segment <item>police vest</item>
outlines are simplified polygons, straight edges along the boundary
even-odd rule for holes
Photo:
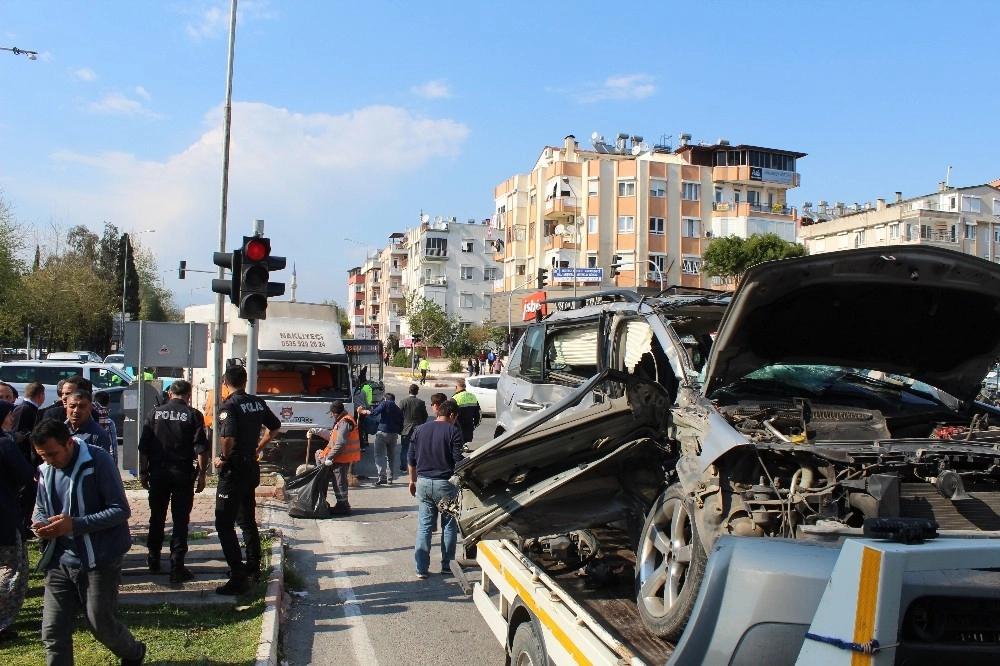
[[[353,417],[345,412],[336,421],[331,431],[331,439],[329,444],[320,453],[320,459],[324,458],[331,451],[335,444],[336,439],[339,435],[337,427],[344,418],[350,423],[352,427],[347,435],[346,441],[340,450],[333,458],[333,463],[348,463],[360,461],[361,457],[360,436],[356,422]]]
[[[478,405],[478,400],[475,395],[465,390],[455,393],[452,399],[457,403],[460,408],[464,406]]]

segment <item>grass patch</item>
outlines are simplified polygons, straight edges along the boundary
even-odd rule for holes
[[[152,606],[120,604],[119,617],[138,639],[148,645],[147,664],[254,664],[262,620],[266,583],[259,583],[234,600],[217,604],[190,607],[167,604]],[[20,635],[17,640],[5,642],[0,650],[0,660],[6,666],[32,666],[45,662],[45,654],[40,642],[40,630],[43,602],[44,578],[43,574],[31,574],[26,602],[12,627]],[[99,665],[121,663],[117,658],[93,638],[86,626],[82,613],[78,610],[74,630],[74,651],[76,664]],[[29,558],[32,568],[40,557],[40,546],[36,540],[29,543]]]
[[[302,591],[306,589],[306,583],[305,579],[291,560],[286,557],[284,561],[283,575],[284,579],[284,586],[287,591]]]

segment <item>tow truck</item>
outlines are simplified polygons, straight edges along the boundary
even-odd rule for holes
[[[469,588],[477,608],[516,666],[587,664],[610,666],[666,664],[834,664],[997,664],[1000,650],[1000,532],[937,531],[932,523],[893,519],[874,519],[864,527],[800,539],[767,539],[724,535],[714,546],[689,624],[676,644],[666,643],[642,628],[628,574],[620,576],[622,584],[597,587],[582,568],[552,569],[508,538],[479,541],[475,561],[481,572]],[[617,549],[602,539],[601,575],[630,567],[628,543]]]

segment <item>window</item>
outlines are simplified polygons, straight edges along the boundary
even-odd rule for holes
[[[974,196],[967,196],[963,195],[961,199],[961,210],[965,212],[981,213],[981,198]]]
[[[650,254],[650,259],[656,266],[656,271],[661,272],[661,273],[666,271],[667,259],[667,255],[661,254]]]
[[[396,303],[391,303],[390,306],[390,311],[393,316],[398,315],[398,304]]]
[[[618,196],[622,197],[631,196],[635,195],[635,180],[628,180],[626,181],[618,181]]]
[[[488,281],[492,281],[497,279],[498,273],[498,267],[484,267],[484,280]]]
[[[520,276],[524,276],[526,274],[525,265],[523,264],[517,264],[515,267],[515,271],[516,275]]]
[[[586,264],[588,268],[598,268],[597,259],[597,254],[588,254],[586,260]]]
[[[530,205],[534,206],[536,204],[537,200],[537,194],[533,191],[530,196]]]
[[[682,218],[682,236],[688,238],[696,238],[700,237],[701,220],[696,218]]]
[[[687,200],[696,201],[700,200],[700,183],[686,182],[682,184],[682,199]]]
[[[965,224],[965,240],[975,240],[976,236],[976,224]]]
[[[755,190],[747,190],[747,203],[752,206],[760,204],[760,192]]]
[[[593,178],[588,180],[588,196],[598,196],[599,183],[599,179]]]
[[[500,239],[487,239],[485,242],[485,252],[490,253],[501,252],[503,247]]]
[[[651,217],[649,220],[649,233],[653,235],[665,235],[665,222],[664,218],[658,217]]]
[[[461,266],[461,280],[470,280],[474,279],[473,276],[473,266]]]
[[[357,284],[359,285],[355,285],[355,292],[358,293],[363,293],[365,289],[363,284]]]
[[[469,293],[460,293],[460,307],[464,309],[473,308],[473,295]]]
[[[666,196],[666,181],[662,179],[650,179],[650,197],[663,198]]]
[[[447,239],[430,237],[426,239],[425,250],[425,256],[430,257],[447,257]]]
[[[900,223],[893,223],[888,225],[889,231],[889,238],[892,240],[900,238]]]
[[[634,216],[618,216],[618,233],[634,233]]]
[[[588,216],[588,233],[595,234],[593,233],[598,233],[598,216],[593,216]]]
[[[465,238],[462,240],[461,251],[464,253],[470,253],[474,251],[474,240],[472,239]]]
[[[723,199],[724,192],[722,187],[716,186],[715,189],[715,203],[722,203]]]
[[[492,305],[491,303],[492,295],[491,293],[483,293],[482,297],[483,303],[483,309],[490,310]]]
[[[1000,243],[1000,227],[995,227],[994,230],[994,242],[996,242]]]
[[[996,216],[1000,216],[1000,199],[993,199],[993,215]]]
[[[854,247],[859,248],[864,247],[866,243],[866,229],[861,229],[854,232]]]
[[[702,262],[701,257],[688,255],[683,255],[681,263],[681,271],[683,274],[694,275],[700,275],[701,265]]]
[[[956,208],[956,197],[952,196],[954,197],[950,197],[949,206],[950,209],[953,210]]]

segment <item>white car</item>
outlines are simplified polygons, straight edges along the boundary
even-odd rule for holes
[[[496,401],[497,387],[500,376],[499,374],[489,374],[487,375],[477,375],[466,378],[466,386],[468,391],[477,397],[480,407],[480,409],[483,415],[496,416]]]

